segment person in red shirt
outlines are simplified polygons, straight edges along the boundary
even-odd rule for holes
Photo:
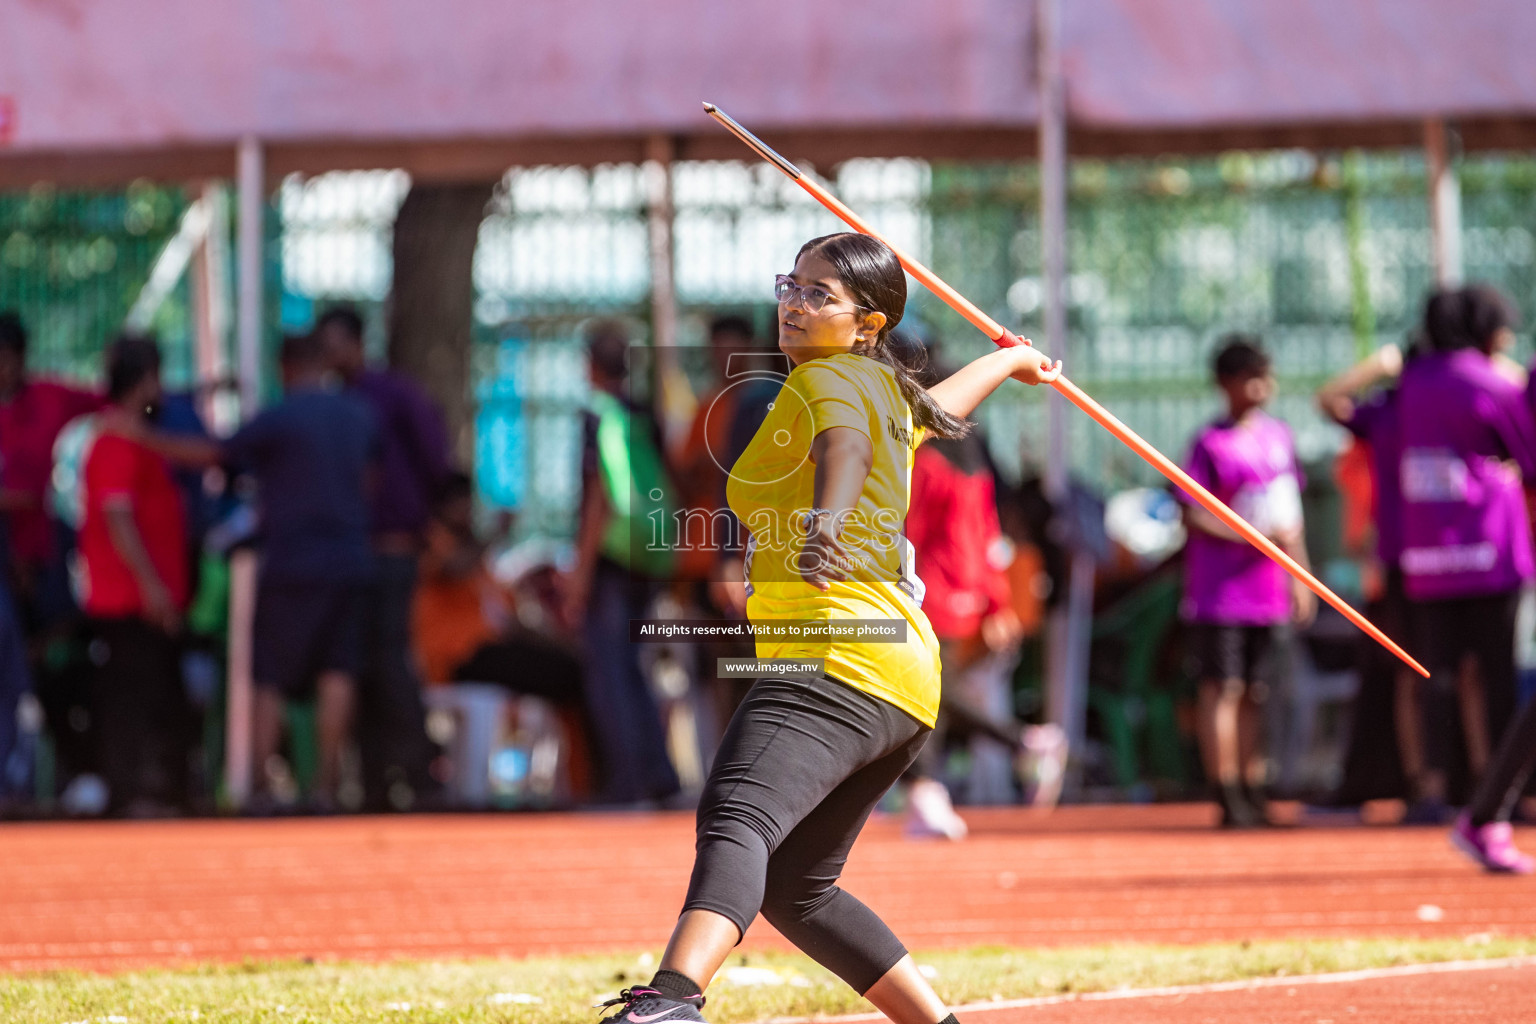
[[[949,731],[956,730],[993,741],[1022,768],[1035,763],[1037,748],[1058,759],[1064,756],[1056,727],[1024,727],[1012,718],[1010,676],[1025,629],[1016,612],[1007,571],[1014,549],[1000,527],[995,474],[983,437],[974,432],[957,439],[935,439],[924,442],[914,455],[906,533],[916,552],[916,573],[925,588],[922,607],[939,641],[943,687],[936,730],[908,775],[909,835],[963,838],[969,830],[952,808],[947,790],[939,780]],[[927,379],[936,382],[949,374],[932,364]],[[1036,790],[1030,799],[1053,804],[1055,797]]]
[[[161,395],[159,350],[152,340],[126,336],[115,341],[106,353],[110,403],[101,415],[100,430],[83,459],[84,514],[78,548],[83,570],[82,606],[92,623],[92,651],[97,670],[92,690],[92,716],[98,730],[100,767],[110,790],[109,811],[136,817],[167,813],[185,801],[192,718],[181,682],[178,638],[190,593],[183,501],[166,460],[138,440],[151,408]]]
[[[5,512],[14,584],[24,620],[33,628],[51,626],[69,610],[68,589],[57,525],[48,515],[46,500],[53,469],[53,448],[60,431],[70,420],[101,408],[102,398],[94,392],[32,377],[27,372],[28,331],[15,312],[0,313],[0,509]]]

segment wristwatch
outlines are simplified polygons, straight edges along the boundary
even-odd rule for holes
[[[835,515],[832,510],[824,508],[812,508],[801,515],[801,532],[808,534],[817,519],[824,515],[829,516]]]

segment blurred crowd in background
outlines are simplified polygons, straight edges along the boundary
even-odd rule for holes
[[[476,515],[472,478],[452,463],[441,415],[409,376],[365,365],[361,317],[346,306],[323,311],[311,332],[284,338],[279,354],[283,396],[227,437],[213,437],[199,412],[207,395],[164,390],[159,347],[149,336],[119,336],[105,347],[101,382],[52,380],[29,371],[27,326],[15,314],[0,315],[0,434],[5,510],[3,758],[8,809],[152,816],[213,810],[222,762],[232,555],[254,549],[261,555],[250,625],[253,787],[246,811],[449,808],[499,768],[527,781],[530,749],[480,749],[492,763],[456,763],[447,756],[456,722],[433,729],[433,693],[503,691],[520,703],[492,702],[503,740],[530,714],[560,737],[559,779],[547,778],[542,801],[653,807],[688,798],[748,681],[716,678],[714,657],[752,654],[750,641],[648,648],[629,642],[629,620],[656,613],[741,620],[746,610],[738,533],[722,522],[725,470],[752,435],[783,380],[782,360],[742,316],[719,316],[709,330],[716,379],[687,428],[668,443],[630,383],[632,336],[622,321],[594,320],[585,331],[592,399],[582,421],[580,512],[573,545],[507,544],[507,519]],[[982,439],[925,446],[914,471],[913,532],[922,536],[931,614],[956,681],[946,708],[952,741],[990,737],[993,770],[974,772],[969,799],[996,803],[1014,800],[1013,762],[1027,732],[1014,718],[1011,680],[1021,639],[1038,631],[1046,585],[1040,549],[1030,539],[1046,509],[1037,491],[999,492]],[[677,551],[647,553],[630,535],[651,510],[629,500],[645,493],[682,525]],[[947,810],[937,759],[912,786]],[[480,774],[476,783],[454,784],[454,772]]]
[[[435,809],[496,804],[660,807],[686,803],[747,680],[718,678],[715,658],[751,655],[751,642],[632,644],[629,620],[651,617],[742,619],[741,551],[722,498],[726,472],[775,397],[785,370],[745,317],[720,315],[709,330],[714,380],[670,442],[631,378],[632,334],[622,321],[592,320],[584,331],[591,393],[582,421],[580,512],[570,547],[509,543],[507,518],[477,515],[472,478],[453,464],[441,415],[409,376],[367,364],[358,312],[335,306],[279,349],[283,396],[228,437],[212,437],[198,411],[206,395],[165,391],[154,339],[123,335],[106,346],[100,381],[61,382],[30,373],[26,324],[0,314],[0,422],[6,565],[0,597],[0,755],[8,811],[153,816],[213,811],[219,791],[233,552],[260,551],[250,642],[253,691],[250,812]],[[1092,668],[1093,755],[1077,750],[1078,769],[1133,796],[1198,794],[1202,773],[1230,824],[1261,824],[1280,758],[1272,693],[1325,690],[1329,674],[1354,673],[1336,804],[1405,797],[1410,819],[1442,821],[1486,765],[1517,705],[1517,622],[1533,571],[1522,481],[1536,474],[1536,440],[1524,369],[1507,356],[1517,314],[1496,291],[1470,288],[1435,293],[1411,345],[1385,347],[1318,390],[1318,406],[1355,438],[1337,460],[1346,544],[1359,561],[1369,611],[1438,673],[1425,685],[1329,617],[1263,559],[1189,509],[1177,530],[1176,494],[1126,491],[1109,511],[1089,500],[1110,553],[1100,577]],[[1044,611],[1062,582],[1062,519],[1034,481],[1003,485],[980,434],[925,444],[916,455],[907,528],[927,590],[924,608],[943,644],[945,693],[941,726],[903,789],[912,834],[963,838],[966,824],[951,804],[1055,803],[1067,772],[1065,735],[1040,719],[1039,639]],[[1194,439],[1185,462],[1195,477],[1304,559],[1300,473],[1287,428],[1262,410],[1275,390],[1270,360],[1257,337],[1222,338],[1212,371],[1228,410]],[[674,551],[648,552],[631,536],[658,509],[681,525]],[[491,743],[467,747],[452,734],[486,728],[468,713],[493,715]],[[1460,406],[1430,395],[1454,377],[1470,395]],[[949,371],[941,348],[930,344],[930,382]],[[1423,517],[1453,497],[1450,527]],[[542,740],[554,740],[552,762],[537,764]]]
[[[7,814],[169,815],[228,808],[229,681],[237,663],[250,675],[249,788],[235,804],[250,813],[562,806],[686,806],[748,681],[718,677],[717,658],[751,655],[750,644],[630,643],[629,621],[640,617],[743,619],[741,556],[723,499],[725,472],[753,434],[787,369],[750,311],[716,310],[688,372],[694,396],[681,417],[642,323],[591,315],[579,327],[588,377],[573,447],[545,450],[525,438],[513,455],[527,467],[569,458],[580,484],[574,519],[552,538],[485,502],[484,464],[465,465],[422,381],[370,361],[365,310],[323,307],[277,351],[282,393],[237,430],[214,432],[209,411],[232,382],[206,381],[179,393],[162,386],[162,351],[151,336],[130,334],[106,342],[98,378],[71,380],[29,369],[29,325],[15,313],[0,314],[0,481],[5,563],[0,599],[0,806]],[[1227,411],[1190,437],[1180,456],[1194,475],[1299,557],[1325,546],[1317,570],[1437,672],[1416,684],[1332,611],[1253,562],[1171,490],[1080,479],[1054,504],[1037,473],[1042,438],[1025,433],[1012,454],[987,435],[925,444],[916,455],[907,528],[927,590],[924,608],[944,646],[945,697],[941,724],[918,768],[893,797],[915,835],[965,836],[964,804],[1213,796],[1228,825],[1264,824],[1271,793],[1349,809],[1379,797],[1404,800],[1410,819],[1440,821],[1465,798],[1515,714],[1532,637],[1530,526],[1521,495],[1536,463],[1525,370],[1509,356],[1518,313],[1498,291],[1476,287],[1435,291],[1403,344],[1385,346],[1317,391],[1321,418],[1267,411],[1285,345],[1244,334],[1210,338],[1211,378]],[[1045,619],[1064,600],[1075,551],[1095,562],[1086,741],[1074,747],[1045,716]],[[1352,435],[1338,459],[1302,464],[1291,436],[1326,420]],[[638,525],[657,512],[680,524],[680,544],[661,558],[629,542]],[[926,328],[906,342],[927,347],[934,381],[964,358]],[[1464,412],[1415,389],[1450,376],[1463,382]],[[240,560],[256,557],[248,602],[240,600]]]

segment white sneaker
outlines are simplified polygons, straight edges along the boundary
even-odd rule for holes
[[[1027,727],[1022,731],[1016,765],[1025,794],[1025,801],[1031,806],[1048,810],[1054,808],[1061,795],[1068,755],[1068,739],[1063,729],[1054,722],[1041,725]]]
[[[947,788],[937,780],[924,778],[913,782],[908,789],[908,814],[905,832],[909,838],[925,838],[940,837],[955,841],[963,839],[968,835],[968,827],[963,819],[954,810]]]

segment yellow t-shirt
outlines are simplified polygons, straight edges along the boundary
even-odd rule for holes
[[[915,449],[923,440],[890,367],[866,356],[845,353],[806,361],[792,370],[754,437],[733,468],[727,485],[727,503],[751,533],[747,554],[748,618],[754,625],[773,620],[902,619],[906,624],[904,643],[756,638],[758,658],[825,658],[826,674],[890,703],[932,727],[936,719],[940,690],[938,643],[921,608],[922,584],[913,571],[912,550],[903,533]],[[839,536],[845,548],[862,561],[848,582],[831,582],[826,593],[803,581],[795,567],[804,539],[800,515],[813,506],[815,464],[809,459],[813,437],[830,427],[849,427],[869,436],[873,446],[872,467],[857,504]]]

